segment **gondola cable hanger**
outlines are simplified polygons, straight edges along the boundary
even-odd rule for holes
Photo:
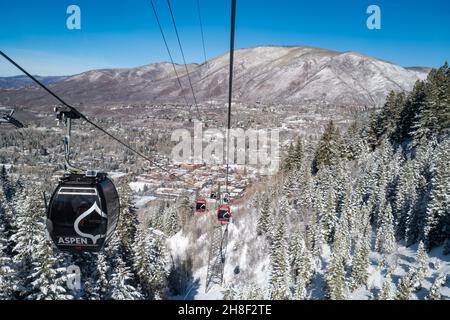
[[[94,170],[87,170],[84,174],[82,170],[71,165],[70,158],[70,147],[72,120],[77,119],[82,119],[140,157],[146,160],[171,176],[191,186],[192,184],[180,178],[158,164],[89,119],[74,107],[67,103],[18,64],[1,50],[0,55],[2,56],[25,74],[32,80],[60,102],[64,106],[55,108],[58,120],[64,123],[66,127],[66,134],[64,138],[64,163],[65,173],[51,196],[48,206],[46,199],[47,218],[46,222],[48,234],[56,247],[62,251],[75,252],[99,252],[108,242],[112,236],[118,221],[120,212],[120,204],[118,192],[112,180],[108,178],[106,173],[98,172]]]
[[[172,177],[191,186],[196,187],[193,184],[183,179],[180,179],[179,177],[160,165],[150,158],[113,135],[88,118],[74,107],[70,105],[61,98],[22,67],[2,51],[0,49],[0,55],[2,56],[31,79],[32,80],[56,99],[63,105],[70,110],[65,111],[66,113],[70,111],[70,117],[75,118],[82,119],[95,128],[105,134],[112,139],[141,158],[147,161],[154,166],[167,173]]]
[[[4,113],[0,114],[0,124],[5,123],[10,124],[16,128],[20,129],[25,127],[25,125],[17,119],[14,116],[15,111],[14,109],[10,109],[8,113]]]
[[[105,173],[89,172],[83,175],[83,170],[75,167],[70,162],[70,147],[72,119],[82,119],[92,126],[137,155],[168,174],[172,177],[196,188],[196,186],[175,175],[151,159],[118,138],[88,118],[74,107],[70,105],[43,84],[2,51],[0,51],[0,55],[2,56],[68,109],[57,107],[55,111],[59,120],[63,122],[66,127],[66,134],[64,138],[64,165],[66,172],[52,196],[47,212],[47,227],[54,242],[58,248],[69,251],[99,251],[110,239],[117,223],[120,208],[119,197],[114,185]],[[228,108],[228,141],[231,125],[231,107],[234,53],[235,15],[235,0],[232,0],[232,6],[230,52],[230,70]],[[198,106],[175,21],[169,0],[168,4],[187,74],[197,110],[199,114]],[[218,211],[219,221],[228,222],[231,212],[229,205],[220,205]],[[152,0],[152,6],[180,86],[182,88],[181,82],[178,75]],[[228,193],[229,175],[229,144],[227,144],[227,161],[226,188]],[[68,225],[64,212],[71,212]],[[88,218],[96,212],[101,218]],[[206,60],[206,55],[202,29],[202,41]],[[79,197],[84,197],[90,201],[81,201]],[[87,239],[91,239],[91,244],[87,244]],[[58,236],[54,229],[60,230]],[[84,224],[84,230],[79,228]],[[85,238],[76,238],[77,235]],[[71,203],[74,198],[76,203]],[[96,235],[92,230],[97,230]],[[219,218],[225,216],[225,220]],[[62,235],[69,235],[63,238]]]

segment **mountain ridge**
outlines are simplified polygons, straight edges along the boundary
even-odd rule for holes
[[[405,68],[389,62],[352,51],[340,52],[321,48],[302,46],[258,46],[251,48],[238,49],[235,53],[235,89],[234,97],[235,101],[294,104],[350,105],[361,106],[380,106],[389,91],[410,91],[416,81],[425,79],[430,69],[423,67]],[[194,103],[184,65],[175,65],[183,87],[181,91],[171,64],[166,61],[133,68],[105,69],[92,70],[71,76],[56,78],[47,83],[57,92],[71,101],[87,104],[154,103],[184,103],[184,96],[190,103]],[[201,64],[188,64],[188,68],[197,98],[201,102],[212,100],[224,100],[227,94],[228,76],[228,52]],[[4,78],[0,78],[0,103],[42,105],[51,103],[51,98],[43,95],[33,87],[19,87],[5,88]]]

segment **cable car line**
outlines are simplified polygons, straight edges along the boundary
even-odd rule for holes
[[[120,212],[119,196],[112,180],[108,178],[106,173],[89,170],[84,174],[82,170],[71,166],[69,161],[70,155],[70,136],[72,119],[82,119],[139,157],[147,161],[173,178],[193,187],[198,188],[195,184],[191,183],[172,173],[167,169],[96,123],[64,100],[23,68],[0,49],[0,55],[21,71],[53,97],[66,109],[59,107],[55,108],[59,120],[63,120],[67,128],[67,133],[64,141],[65,163],[65,173],[52,195],[47,210],[47,228],[54,243],[61,250],[76,252],[85,251],[100,251],[111,238],[117,224]],[[235,32],[236,0],[232,0],[230,43],[229,85],[228,100],[228,133],[226,175],[226,190],[228,195],[229,177],[229,146],[231,123]],[[231,207],[227,204],[230,200],[221,199],[219,186],[219,206],[217,210],[218,220],[227,226],[221,238],[220,247],[221,263],[223,267],[225,259],[226,240],[228,236],[228,226],[231,216]],[[186,71],[197,112],[200,120],[201,117],[191,78],[183,50],[170,0],[167,0],[169,10]],[[159,19],[153,0],[151,0],[152,8],[156,19],[185,101],[188,105],[187,97],[183,92],[183,87]],[[207,59],[202,20],[199,0],[197,0],[205,65],[209,69]],[[197,199],[196,209],[197,213],[207,213],[207,204],[205,199]],[[189,113],[192,108],[189,104]]]
[[[232,0],[231,19],[230,44],[230,51],[229,74],[229,82],[228,105],[228,114],[227,147],[227,151],[226,180],[226,190],[228,194],[229,178],[229,157],[230,159],[229,150],[230,139],[231,119],[232,98],[233,82],[233,74],[234,58],[235,36],[236,7],[236,0]]]
[[[200,28],[201,34],[202,43],[204,59],[204,66],[205,64],[207,70],[207,74],[205,78],[203,79],[208,79],[210,75],[210,65],[207,59],[204,32],[200,4],[200,0],[197,0],[197,8]],[[212,101],[211,92],[211,88],[209,88],[208,90],[209,106],[211,110],[213,104]],[[201,77],[199,83],[203,81]]]
[[[181,82],[178,72],[176,69],[176,67],[166,38],[161,24],[154,4],[153,0],[151,0],[151,3],[154,14],[164,43],[172,65],[174,71],[179,85],[181,90],[181,94],[182,94],[184,99],[187,106],[189,106],[189,113],[190,111],[190,104],[189,104],[185,94],[183,91],[184,89]]]
[[[169,174],[170,176],[187,184],[196,187],[192,183],[180,178],[163,167],[147,156],[143,154],[118,138],[89,119],[75,108],[66,102],[33,76],[2,51],[0,49],[0,55],[2,56],[31,79],[32,80],[56,99],[62,104],[69,109],[73,116],[77,117],[85,121],[91,125],[98,130],[102,132],[115,141],[134,153],[138,156],[147,161],[156,167],[165,172]]]
[[[185,57],[184,52],[179,35],[178,30],[173,12],[172,7],[170,3],[170,0],[167,0],[167,2],[171,17],[176,35],[178,43],[182,57],[187,75],[189,84],[190,86],[194,101],[197,113],[200,121],[202,119],[200,113],[197,101],[193,87],[190,74],[187,65]]]
[[[200,26],[202,43],[204,59],[206,65],[208,66],[208,64],[206,52],[205,42],[203,26],[201,13],[200,4],[200,0],[197,0],[197,5],[199,21]],[[208,68],[209,70],[209,67]]]

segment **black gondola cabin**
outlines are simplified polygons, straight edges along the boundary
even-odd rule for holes
[[[88,251],[93,252],[100,251],[110,239],[116,227],[119,216],[120,206],[118,193],[113,183],[105,173],[99,173],[95,172],[84,175],[80,174],[68,174],[61,178],[59,184],[51,197],[47,212],[47,227],[50,236],[57,248],[63,251],[78,252],[83,252]]]

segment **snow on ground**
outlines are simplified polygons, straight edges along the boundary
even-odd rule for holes
[[[177,258],[184,259],[187,249],[189,245],[189,238],[183,235],[181,231],[175,235],[167,240],[168,247],[170,250],[171,254],[174,259]]]
[[[127,173],[121,172],[109,172],[108,175],[111,179],[117,179],[123,177],[127,175]]]
[[[145,186],[151,187],[152,185],[152,184],[141,181],[136,181],[138,182],[130,182],[129,185],[133,192],[141,192],[143,191]]]
[[[135,206],[139,209],[145,206],[148,202],[156,200],[157,198],[153,196],[138,196],[136,197],[135,198]]]
[[[224,288],[218,285],[214,285],[205,293],[206,283],[206,277],[207,267],[205,266],[198,270],[194,274],[194,279],[198,279],[198,288],[195,292],[195,295],[186,297],[187,299],[192,298],[190,299],[197,300],[223,300],[223,294]],[[190,294],[192,295],[192,290]]]
[[[192,282],[189,284],[188,289],[183,295],[171,297],[172,299],[181,300],[217,300],[222,299],[223,295],[222,291],[224,290],[221,286],[215,285],[206,293],[205,291],[206,285],[206,280],[207,266],[205,265],[194,272]],[[184,235],[181,231],[167,240],[167,245],[174,260],[178,258],[178,259],[182,260],[186,258],[187,250],[191,244],[189,237]],[[208,235],[205,233],[195,242],[200,243],[204,242],[205,238]],[[203,250],[203,254],[207,253]]]
[[[256,235],[257,212],[254,208],[232,206],[233,218],[229,226],[228,244],[226,250],[226,259],[223,286],[215,285],[205,293],[209,236],[207,230],[215,223],[215,215],[211,213],[196,217],[195,225],[203,232],[196,239],[191,241],[189,237],[180,232],[169,240],[169,246],[173,255],[182,256],[189,248],[196,252],[197,266],[194,270],[194,278],[189,291],[183,298],[188,299],[223,299],[224,291],[231,285],[241,289],[253,285],[267,292],[271,272],[270,267],[269,246],[265,239]],[[375,252],[371,252],[370,259],[368,289],[360,288],[348,294],[347,299],[362,300],[377,297],[386,275],[386,267],[379,267],[381,256]],[[424,299],[438,274],[450,275],[450,255],[442,256],[442,247],[438,247],[429,252],[429,271],[423,284],[423,288],[413,294],[412,299]],[[391,268],[393,285],[397,286],[401,277],[416,265],[415,260],[418,244],[410,247],[399,245],[397,253],[387,258],[387,263]],[[324,299],[324,289],[326,282],[326,276],[325,271],[331,255],[330,247],[324,244],[321,258],[316,268],[316,274],[311,285],[307,291],[307,299]],[[449,278],[441,291],[444,299],[450,299],[450,293]]]
[[[223,299],[223,295],[228,286],[235,283],[244,284],[253,283],[259,287],[266,288],[269,278],[270,273],[269,266],[269,259],[265,249],[266,244],[262,237],[256,237],[255,212],[248,213],[243,216],[239,214],[245,210],[241,207],[232,206],[233,220],[228,226],[229,235],[226,250],[226,262],[224,270],[224,278],[223,285],[214,285],[205,293],[206,284],[207,262],[209,246],[209,234],[206,230],[210,230],[211,226],[216,224],[215,215],[212,210],[209,214],[196,216],[196,223],[203,232],[195,241],[190,241],[188,237],[180,232],[168,240],[168,245],[173,257],[182,257],[189,247],[196,253],[196,257],[201,264],[194,272],[193,282],[190,286],[191,290],[185,294],[185,297],[173,297],[177,299],[188,299],[202,300]]]
[[[412,299],[424,299],[438,274],[444,274],[448,276],[450,273],[450,256],[443,256],[442,251],[443,247],[437,247],[428,253],[429,257],[429,270],[422,284],[422,289],[412,295]],[[410,270],[416,266],[415,258],[418,245],[417,243],[409,248],[399,244],[397,253],[387,258],[387,263],[392,271],[391,277],[394,284],[398,285],[400,278],[406,274]],[[369,268],[369,289],[372,294],[377,294],[381,288],[386,276],[386,268],[380,268],[378,264],[382,257],[377,253],[372,252],[370,256],[371,265]],[[366,290],[358,290],[350,294],[350,299],[367,299],[370,293]],[[440,289],[444,299],[450,299],[450,288],[448,284]]]
[[[0,168],[2,167],[6,168],[4,169],[8,171],[11,169],[12,165],[13,164],[6,164],[6,163],[4,164],[0,163]]]
[[[196,271],[193,277],[194,279],[190,285],[185,293],[179,296],[172,296],[171,299],[176,300],[223,300],[223,290],[224,290],[221,286],[217,285],[213,285],[208,292],[205,292],[207,267],[205,266]]]

